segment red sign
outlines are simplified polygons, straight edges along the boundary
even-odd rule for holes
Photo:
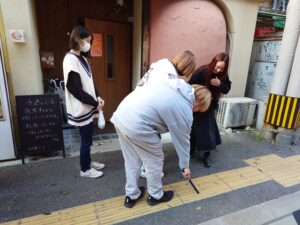
[[[94,33],[93,36],[93,42],[91,48],[91,56],[94,57],[101,57],[102,55],[102,35],[97,33]]]

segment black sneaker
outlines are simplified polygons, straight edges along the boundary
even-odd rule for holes
[[[143,198],[143,197],[145,193],[145,188],[142,186],[140,187],[139,188],[141,192],[140,196],[136,199],[132,199],[128,196],[125,197],[124,206],[128,208],[130,208],[134,207],[137,201],[138,200],[142,198]]]
[[[161,199],[158,200],[154,198],[153,198],[150,194],[147,200],[147,203],[151,206],[157,205],[157,204],[170,201],[173,197],[174,196],[174,192],[172,191],[164,191],[164,194]]]

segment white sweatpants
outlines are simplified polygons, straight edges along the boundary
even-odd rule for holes
[[[126,180],[126,184],[125,188],[126,192],[126,196],[128,196],[132,199],[137,199],[141,193],[138,187],[138,181],[141,163],[143,162],[146,172],[147,185],[147,189],[149,194],[156,199],[160,199],[163,195],[161,176],[162,170],[163,168],[164,154],[162,150],[162,144],[161,140],[159,136],[155,134],[151,135],[148,140],[151,140],[151,143],[147,142],[147,138],[140,138],[137,136],[134,138],[129,138],[123,131],[116,127],[125,163]]]

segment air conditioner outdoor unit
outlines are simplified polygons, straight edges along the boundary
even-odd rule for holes
[[[252,125],[257,101],[254,99],[243,97],[237,97],[235,98],[221,98],[219,102],[219,107],[217,115],[217,123],[221,126],[225,128],[230,128],[234,127],[247,126]]]

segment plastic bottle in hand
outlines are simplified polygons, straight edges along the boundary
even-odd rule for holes
[[[102,110],[99,111],[98,124],[98,128],[100,129],[104,129],[105,125],[105,120],[104,115]]]

